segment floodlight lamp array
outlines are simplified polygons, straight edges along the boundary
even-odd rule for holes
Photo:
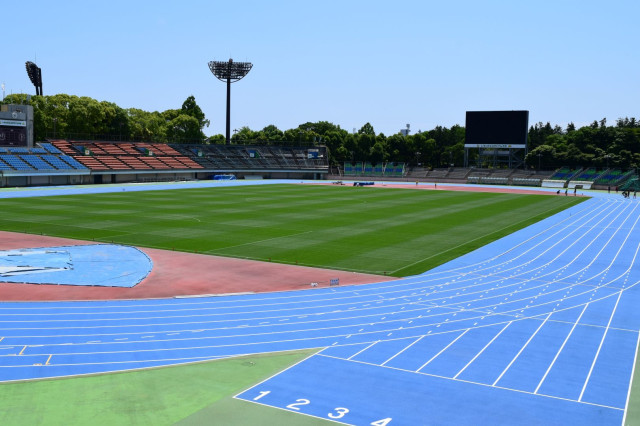
[[[29,78],[31,82],[35,85],[39,85],[39,74],[40,76],[39,68],[36,64],[28,60],[25,64],[26,70]]]
[[[30,61],[26,61],[25,65],[28,76],[30,80],[36,89],[36,95],[42,95],[42,78],[41,69],[34,63]]]
[[[220,80],[226,82],[235,82],[240,80],[248,74],[252,67],[252,63],[246,62],[234,62],[231,58],[228,62],[220,61],[210,61],[208,65],[212,73]]]

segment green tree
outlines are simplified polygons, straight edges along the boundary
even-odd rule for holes
[[[540,145],[527,153],[525,158],[525,162],[529,167],[544,170],[551,169],[559,167],[556,162],[556,158],[557,154],[555,148],[549,145]]]
[[[185,114],[180,114],[166,124],[166,135],[168,142],[177,143],[192,143],[201,142],[204,138],[200,128],[200,124],[196,118]]]
[[[368,122],[367,122],[358,130],[358,134],[373,136],[375,136],[375,132],[373,126]]]
[[[210,124],[210,121],[205,118],[205,115],[197,104],[193,95],[190,95],[183,103],[181,109],[182,114],[183,114],[196,118],[199,124],[201,130],[206,126],[207,128]]]

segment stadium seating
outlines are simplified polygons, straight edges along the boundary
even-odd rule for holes
[[[384,165],[383,172],[384,176],[393,176],[394,174],[394,165],[392,162],[388,162]]]
[[[47,153],[56,154],[61,154],[61,151],[55,147],[50,143],[46,142],[42,142],[38,144],[46,151],[45,154]]]
[[[56,170],[52,165],[48,163],[38,156],[33,154],[25,154],[20,156],[21,159],[30,165],[37,170]]]
[[[567,180],[571,179],[576,175],[582,171],[582,169],[572,169],[568,167],[563,167],[557,170],[556,170],[554,174],[548,179],[553,180]]]
[[[25,147],[11,147],[7,148],[8,152],[14,154],[27,154],[29,153],[29,149]]]
[[[600,173],[597,172],[596,168],[590,168],[583,171],[579,174],[573,178],[573,180],[584,181],[593,181],[598,177]]]
[[[43,142],[34,148],[2,148],[7,155],[32,155],[25,165],[4,161],[5,165],[13,170],[19,170],[27,167],[42,170],[46,167],[51,170],[88,169],[101,172],[107,171],[122,172],[149,171],[154,170],[163,171],[228,170],[259,170],[274,169],[309,170],[328,169],[328,160],[325,152],[321,152],[316,148],[312,149],[292,147],[220,145],[192,145],[153,143],[78,141],[54,140],[49,142]]]
[[[131,167],[122,162],[121,160],[114,156],[110,155],[97,155],[93,157],[106,166],[110,169],[115,170],[131,170]]]
[[[84,156],[76,156],[75,159],[87,168],[94,170],[109,170],[109,167],[102,163],[98,160],[91,156],[87,156],[83,155]]]
[[[615,186],[619,185],[623,183],[628,179],[634,175],[634,171],[626,172],[616,169],[612,170],[608,170],[596,179],[595,183],[600,185]]]
[[[0,158],[0,170],[4,171],[5,170],[9,171],[14,169],[8,164],[2,160]]]
[[[53,166],[55,169],[60,170],[73,170],[74,168],[64,161],[58,156],[50,154],[46,154],[48,155],[42,155],[41,158]]]
[[[30,171],[35,170],[33,167],[26,163],[16,155],[8,154],[0,154],[0,159],[13,168],[13,169],[23,171]]]
[[[68,164],[75,169],[80,170],[88,168],[79,162],[74,158],[67,155],[60,155],[60,157],[59,158]]]

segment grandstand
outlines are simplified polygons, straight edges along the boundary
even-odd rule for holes
[[[342,174],[346,177],[373,177],[400,178],[406,175],[405,163],[401,162],[386,162],[382,163],[360,162],[345,162],[343,168]]]
[[[51,140],[39,143],[33,147],[0,147],[0,186],[15,186],[76,184],[209,179],[212,175],[230,173],[237,177],[266,178],[292,178],[319,179],[328,173],[328,159],[326,147],[301,147],[217,145],[189,145],[154,143]]]
[[[322,146],[313,148],[264,145],[249,146],[241,145],[211,145],[55,140],[39,142],[35,147],[0,147],[0,186],[19,186],[190,180],[210,179],[216,175],[232,175],[238,178],[316,179],[355,178],[365,177],[372,180],[419,180],[431,182],[532,186],[606,189],[612,187],[619,187],[636,176],[634,171],[624,172],[618,169],[575,168],[563,167],[552,172],[501,168],[459,168],[428,169],[422,166],[408,167],[404,162],[346,162],[330,176],[327,148]]]
[[[588,189],[611,189],[611,187],[619,187],[632,178],[636,176],[635,171],[624,172],[618,169],[608,169],[599,171],[595,168],[584,168],[572,169],[568,167],[563,167],[558,169],[549,177],[542,181],[542,186],[557,188],[572,188],[576,187]]]
[[[595,181],[595,185],[606,186],[621,186],[628,180],[636,176],[634,171],[624,172],[618,169],[611,169],[613,170],[608,170],[601,174]]]

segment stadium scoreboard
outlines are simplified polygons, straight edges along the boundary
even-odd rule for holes
[[[465,139],[465,148],[498,149],[526,149],[528,136],[528,121],[529,111],[466,111]]]
[[[9,146],[32,147],[34,138],[33,133],[33,107],[29,105],[19,105],[10,104],[6,105],[0,105],[0,146]]]

